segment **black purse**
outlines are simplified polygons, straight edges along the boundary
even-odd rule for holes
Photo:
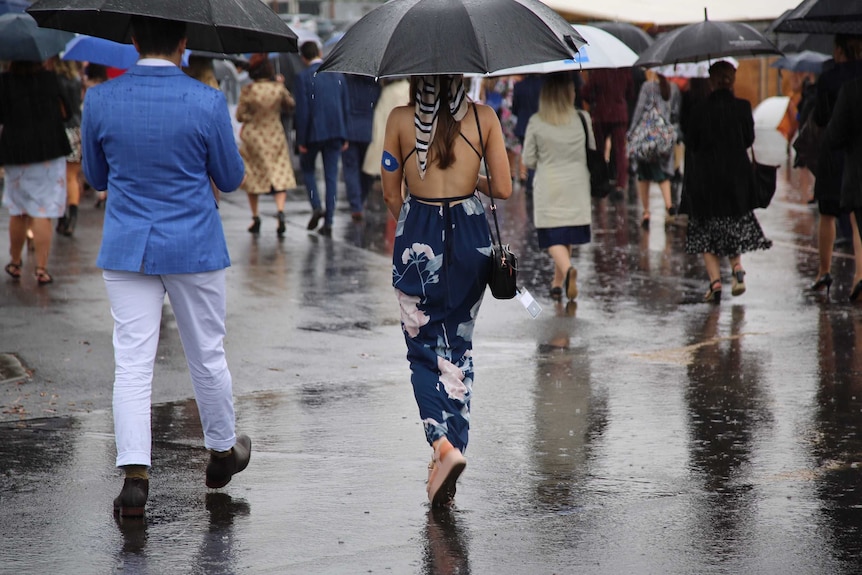
[[[754,154],[753,146],[751,147],[752,159],[753,187],[752,192],[752,208],[767,208],[771,202],[776,190],[778,166],[771,166],[758,163]]]
[[[578,115],[583,126],[585,137],[585,149],[588,168],[590,175],[590,186],[591,196],[598,199],[605,198],[610,194],[612,187],[610,181],[610,176],[607,162],[605,162],[603,153],[598,150],[593,150],[589,148],[589,133],[586,122],[582,114],[578,110]]]
[[[488,278],[488,282],[492,295],[497,299],[513,299],[517,293],[517,270],[518,260],[516,255],[511,250],[508,244],[502,244],[492,189],[490,173],[488,169],[483,137],[475,104],[473,108],[478,130],[483,161],[488,182],[490,203],[490,209],[493,216],[497,239],[495,244],[494,235],[489,225],[489,232],[492,241],[491,250],[491,266]]]

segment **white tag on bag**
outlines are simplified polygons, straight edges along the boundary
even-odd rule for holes
[[[516,297],[527,311],[532,318],[536,319],[542,311],[542,307],[532,296],[526,288],[519,288]]]

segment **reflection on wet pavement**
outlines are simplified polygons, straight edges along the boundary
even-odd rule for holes
[[[452,510],[430,511],[424,499],[428,450],[417,416],[388,273],[394,227],[380,204],[372,204],[363,222],[339,220],[332,241],[304,231],[308,205],[293,197],[286,240],[247,237],[244,197],[221,207],[233,255],[229,340],[240,430],[254,438],[252,464],[223,491],[208,491],[203,484],[205,460],[196,405],[182,395],[158,402],[153,411],[154,461],[146,519],[114,522],[110,503],[122,484],[113,464],[114,445],[108,399],[93,397],[97,408],[73,411],[69,416],[0,423],[0,569],[12,573],[206,573],[353,574],[358,573],[512,575],[539,573],[855,574],[862,571],[862,489],[859,481],[862,441],[862,309],[847,302],[853,271],[846,247],[838,246],[832,272],[836,282],[830,296],[804,292],[816,272],[816,221],[800,173],[783,169],[775,203],[759,216],[774,249],[745,256],[748,292],[714,306],[699,303],[707,284],[700,259],[683,254],[684,226],[664,227],[660,209],[649,233],[639,229],[634,200],[595,205],[592,243],[574,253],[581,289],[577,304],[554,304],[547,295],[552,263],[537,247],[529,199],[518,193],[500,209],[503,232],[521,258],[523,281],[545,309],[534,321],[515,303],[485,298],[476,329],[474,397],[468,463]],[[44,320],[41,338],[53,337],[50,320],[96,305],[99,274],[67,244],[69,285],[43,291],[3,288],[10,310],[3,324],[30,338],[24,327]],[[179,339],[167,328],[159,346],[160,391],[188,384]],[[62,334],[96,329],[109,344],[110,329],[81,310]],[[86,339],[100,359],[90,373],[110,372],[110,354]],[[60,404],[66,383],[59,369],[52,373]],[[29,383],[2,390],[4,394],[37,393]],[[35,353],[21,358],[46,370]],[[166,306],[165,327],[174,321]]]

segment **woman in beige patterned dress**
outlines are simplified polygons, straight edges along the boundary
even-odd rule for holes
[[[290,112],[295,105],[294,99],[281,82],[273,80],[273,66],[265,54],[254,54],[250,60],[249,75],[255,81],[242,89],[236,113],[237,120],[242,123],[240,152],[245,162],[246,178],[243,187],[248,195],[253,221],[248,231],[257,235],[260,230],[260,220],[258,212],[258,195],[272,193],[276,202],[278,223],[277,232],[279,238],[283,237],[285,229],[283,212],[286,198],[286,189],[296,187],[296,182],[284,130],[280,117],[281,111]]]

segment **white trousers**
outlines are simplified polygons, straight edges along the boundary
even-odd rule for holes
[[[225,270],[191,274],[155,275],[105,270],[103,275],[114,321],[113,341],[115,360],[115,378],[113,392],[113,411],[117,454],[116,465],[151,465],[151,399],[153,368],[157,351],[165,293],[169,295],[190,372],[207,448],[220,451],[229,450],[235,443],[235,418],[232,394],[232,380],[227,364],[223,345],[226,309],[225,284]]]

